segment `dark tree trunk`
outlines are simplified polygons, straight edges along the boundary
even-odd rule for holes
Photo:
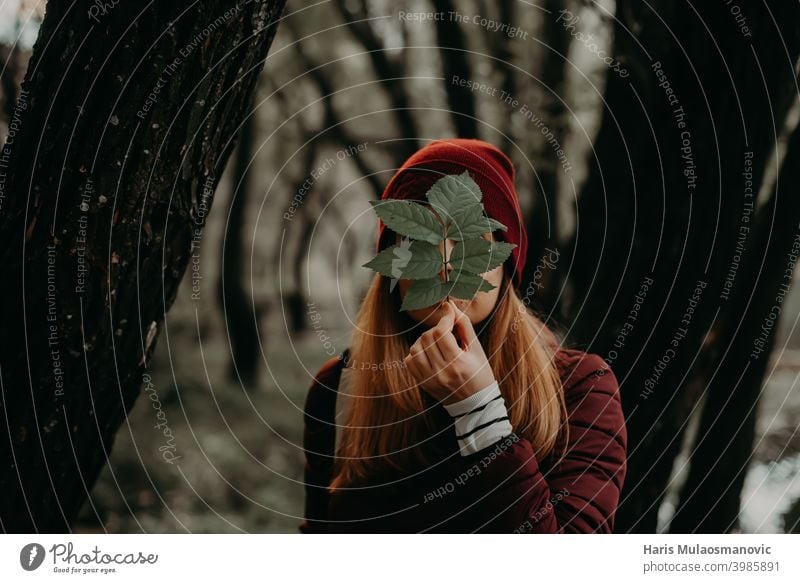
[[[183,9],[181,3],[160,2],[146,6],[123,2],[92,18],[75,4],[50,2],[17,104],[22,114],[21,130],[2,152],[4,171],[0,256],[8,283],[0,291],[2,411],[2,453],[0,518],[4,532],[64,532],[71,524],[108,457],[116,431],[137,398],[165,314],[173,302],[182,277],[198,247],[204,219],[275,32],[284,1],[236,3],[207,0]]]
[[[459,22],[446,16],[455,12],[453,0],[432,0],[436,12],[445,14],[445,18],[436,22],[436,27],[440,58],[443,66],[445,88],[452,119],[456,129],[457,137],[464,138],[478,138],[478,131],[475,103],[472,92],[454,83],[454,79],[473,80],[466,47],[466,41]]]
[[[299,215],[299,235],[293,237],[294,241],[293,256],[290,260],[291,271],[293,276],[293,288],[283,298],[289,318],[290,329],[293,334],[299,334],[307,328],[307,299],[304,285],[303,270],[316,220],[309,208],[312,203],[309,199],[312,191],[304,186],[309,169],[314,168],[320,141],[306,130],[301,120],[300,125],[302,133],[308,137],[301,160],[301,173],[292,191],[294,196],[302,194],[302,205]],[[279,255],[275,260],[274,265],[281,265]],[[313,190],[319,190],[320,186],[315,186]],[[276,251],[280,251],[280,246],[276,246]]]
[[[538,141],[537,150],[530,154],[535,163],[533,186],[536,194],[534,205],[526,220],[526,231],[529,237],[528,258],[523,273],[524,289],[530,290],[534,303],[545,313],[552,313],[562,286],[562,271],[552,266],[549,258],[559,251],[559,236],[558,195],[559,177],[564,171],[553,145],[543,138],[541,132],[529,125],[533,138]],[[565,68],[567,64],[567,54],[571,38],[565,27],[557,21],[563,0],[545,0],[541,44],[534,44],[535,49],[541,53],[542,64],[538,76],[542,81],[537,89],[541,99],[536,110],[554,136],[557,144],[564,148],[567,115],[564,99]],[[532,143],[529,137],[525,143]]]
[[[716,335],[719,339],[712,351],[712,364],[703,372],[708,388],[688,477],[683,488],[678,509],[670,525],[671,532],[730,532],[739,530],[740,495],[753,449],[758,401],[784,299],[789,295],[793,281],[791,254],[797,252],[800,234],[800,126],[792,132],[777,184],[773,187],[771,200],[759,213],[756,235],[737,276],[748,283],[736,287],[730,300],[732,313],[741,314],[741,318],[730,317],[721,321]]]
[[[782,128],[792,98],[796,93],[794,66],[797,61],[800,7],[795,3],[747,5],[747,32],[741,29],[725,3],[659,1],[647,4],[625,0],[618,3],[614,56],[629,75],[610,69],[606,94],[607,108],[591,161],[590,175],[579,201],[577,233],[560,265],[568,270],[573,301],[568,310],[575,323],[571,339],[608,358],[621,382],[629,435],[629,470],[616,522],[618,531],[653,532],[689,415],[698,402],[707,380],[702,374],[716,350],[724,353],[733,339],[714,332],[735,330],[742,313],[740,304],[725,299],[726,282],[746,208],[742,172],[746,159],[752,163],[753,188],[757,194],[776,138],[774,127]],[[739,272],[733,290],[759,288],[764,282]],[[715,501],[730,484],[709,483]],[[746,245],[755,249],[762,236],[754,232]],[[710,463],[709,454],[704,454],[695,471]],[[737,334],[753,337],[756,331],[739,329]],[[742,382],[761,382],[752,375]],[[746,438],[737,447],[749,449]],[[701,499],[708,504],[710,491]]]
[[[299,334],[307,329],[308,303],[304,283],[304,276],[305,258],[308,251],[316,222],[315,217],[305,208],[301,214],[301,229],[295,248],[295,256],[292,266],[294,289],[287,296],[287,310],[289,314],[291,330],[292,334]]]
[[[250,188],[249,169],[252,161],[255,119],[255,113],[250,109],[241,129],[234,159],[235,163],[230,208],[228,213],[222,251],[222,265],[218,289],[231,351],[231,365],[229,376],[234,381],[240,381],[246,384],[255,378],[260,351],[259,340],[259,328],[260,314],[244,284],[246,272],[243,259],[246,255],[246,238],[244,233],[246,210]]]
[[[520,64],[514,56],[514,46],[519,40],[492,30],[485,29],[484,33],[487,57],[494,57],[489,61],[496,76],[499,80],[498,85],[507,95],[517,97],[517,76],[519,72],[517,68]],[[514,25],[518,22],[518,0],[502,0],[498,2],[494,0],[484,0],[481,6],[487,16],[494,18],[492,11],[496,10],[498,22]],[[508,136],[514,136],[513,118],[510,114],[502,117],[499,129]],[[502,103],[502,107],[509,107]],[[509,109],[509,114],[513,111]]]
[[[304,293],[297,288],[286,294],[284,299],[290,327],[291,334],[296,335],[304,331],[307,327],[306,322],[308,311],[307,299]]]

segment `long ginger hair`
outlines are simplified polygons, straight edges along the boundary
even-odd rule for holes
[[[409,327],[410,317],[399,310],[401,300],[398,285],[390,292],[390,279],[375,273],[356,319],[347,366],[352,374],[352,384],[347,395],[341,395],[347,407],[336,457],[331,490],[359,483],[375,472],[385,469],[407,470],[427,461],[419,446],[431,436],[433,428],[422,390],[416,384],[403,362],[412,342],[408,334],[401,332]],[[566,438],[566,410],[561,379],[554,360],[559,343],[555,335],[529,308],[504,273],[497,303],[478,335],[509,411],[509,418],[516,435],[529,439],[539,460],[554,451]]]

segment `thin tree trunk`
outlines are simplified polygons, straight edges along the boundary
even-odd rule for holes
[[[533,182],[538,195],[526,222],[526,231],[529,237],[528,257],[523,274],[526,289],[530,282],[534,285],[536,303],[546,314],[553,310],[562,285],[563,272],[556,268],[551,268],[547,262],[540,264],[540,258],[552,256],[552,252],[545,249],[558,250],[559,237],[558,194],[559,176],[563,171],[556,154],[556,149],[542,137],[542,132],[536,131],[533,136],[539,139],[539,151],[531,153],[535,163],[535,174]],[[536,110],[563,149],[565,141],[567,111],[564,102],[564,87],[566,60],[571,38],[564,26],[557,21],[559,9],[563,4],[563,0],[546,0],[544,5],[545,13],[542,24],[542,45],[534,45],[542,54],[542,66],[538,76],[542,81],[538,92],[542,99]]]
[[[447,17],[436,22],[436,29],[440,55],[443,67],[445,88],[452,119],[456,129],[457,137],[464,138],[478,138],[478,125],[476,119],[476,109],[473,94],[456,83],[460,79],[473,80],[466,49],[466,40],[457,20]],[[432,0],[436,11],[446,15],[456,12],[452,0]]]
[[[228,214],[222,252],[222,265],[218,290],[231,350],[231,362],[229,377],[235,381],[240,380],[245,384],[255,378],[260,351],[259,340],[259,312],[244,285],[245,271],[244,267],[246,210],[250,189],[249,170],[253,155],[255,116],[251,108],[239,134],[237,149],[234,157],[235,163],[230,209]]]
[[[309,140],[303,152],[301,174],[293,190],[293,196],[303,192],[302,207],[299,214],[300,234],[294,237],[294,256],[291,261],[291,270],[293,277],[293,289],[285,295],[284,300],[287,308],[292,334],[299,334],[307,328],[307,300],[303,278],[303,270],[305,256],[308,251],[312,232],[317,221],[309,210],[311,190],[304,187],[310,169],[314,168],[320,141],[308,133]],[[304,126],[301,121],[300,128],[305,131]],[[320,188],[315,184],[314,191]]]
[[[23,107],[21,131],[3,151],[6,174],[0,233],[0,258],[8,284],[0,289],[0,317],[4,332],[0,341],[1,435],[0,480],[0,519],[4,532],[64,532],[69,528],[108,457],[117,430],[139,394],[159,330],[193,254],[202,251],[200,236],[221,172],[234,145],[234,132],[244,115],[275,31],[284,0],[242,3],[207,0],[185,9],[180,3],[120,3],[92,19],[76,4],[49,2],[18,101]],[[170,449],[152,453],[175,465],[180,463],[174,440]]]
[[[294,287],[285,297],[285,301],[289,319],[291,334],[296,335],[307,329],[308,303],[303,275],[305,263],[305,258],[316,222],[311,213],[304,209],[300,212],[300,232],[295,245],[295,258],[291,265],[291,271],[293,275]]]

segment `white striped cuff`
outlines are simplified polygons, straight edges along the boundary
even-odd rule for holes
[[[478,392],[460,401],[444,406],[447,411],[454,419],[455,431],[459,446],[461,455],[466,456],[477,452],[493,444],[512,433],[513,429],[510,423],[507,410],[496,379],[492,384]]]

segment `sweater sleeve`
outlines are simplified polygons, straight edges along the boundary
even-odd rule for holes
[[[462,467],[469,467],[471,472],[462,474],[464,508],[458,512],[469,512],[476,531],[528,533],[553,533],[612,532],[615,513],[626,471],[627,437],[617,381],[608,364],[599,355],[587,354],[564,384],[565,398],[567,402],[569,431],[567,445],[562,458],[545,471],[540,464],[529,441],[514,434],[472,455],[462,458]]]
[[[305,515],[298,529],[303,533],[323,533],[328,531],[327,520],[330,495],[327,489],[332,477],[334,456],[335,430],[335,405],[339,380],[343,363],[339,357],[334,357],[325,363],[312,381],[306,400],[304,412],[304,431],[303,446],[305,454],[304,479],[305,497]]]
[[[509,419],[508,412],[497,381],[493,381],[490,385],[478,392],[462,400],[452,404],[444,405],[445,409],[454,420],[455,433],[459,446],[460,455],[466,456],[476,453],[512,433],[512,427]]]

